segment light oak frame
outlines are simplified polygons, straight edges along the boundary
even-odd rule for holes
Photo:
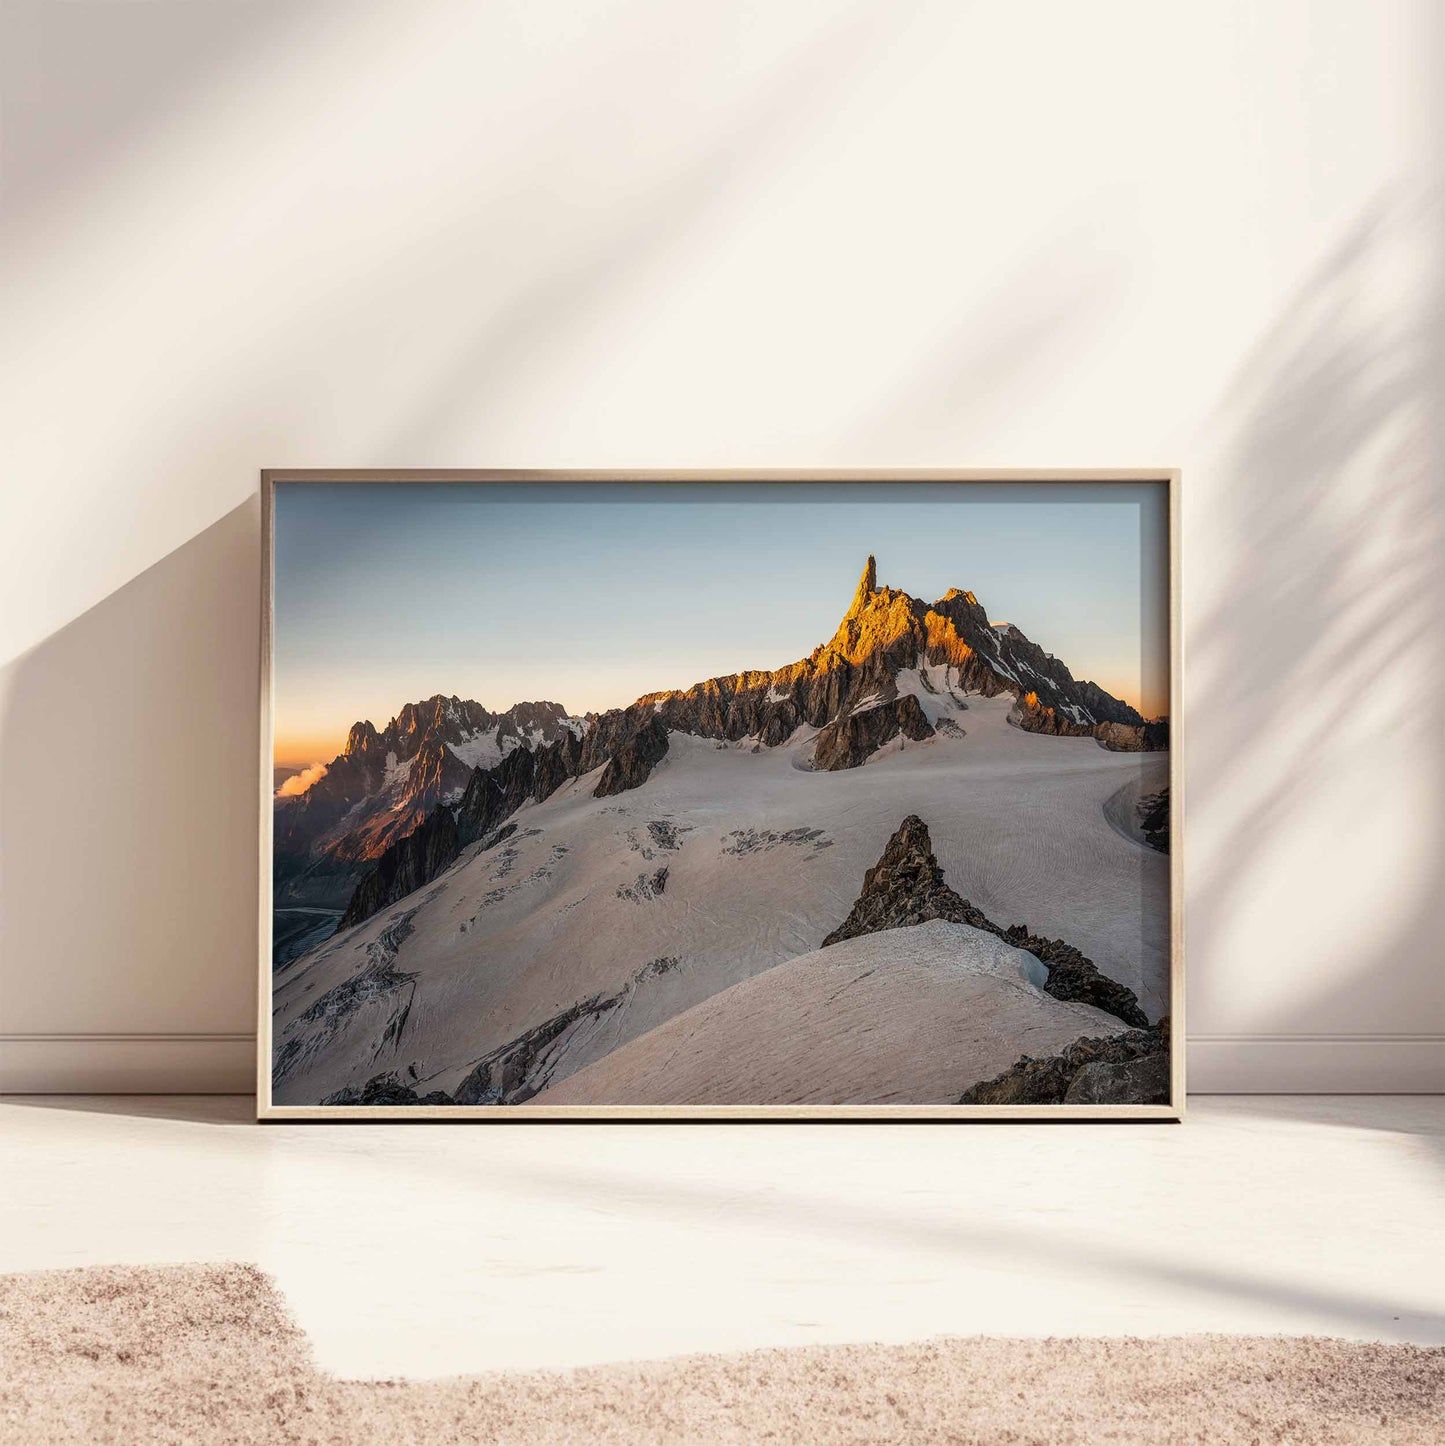
[[[1168,468],[1086,470],[1082,469],[606,470],[440,469],[267,469],[261,473],[262,561],[259,811],[259,911],[257,1057],[257,1119],[263,1122],[295,1121],[484,1122],[499,1124],[596,1121],[908,1122],[1091,1121],[1176,1122],[1183,1118],[1185,1099],[1183,844],[1184,793],[1183,664],[1180,557],[1180,471]],[[1170,690],[1170,949],[1171,1099],[1167,1105],[782,1105],[550,1106],[526,1104],[495,1106],[297,1106],[272,1104],[272,923],[274,540],[275,486],[287,483],[424,483],[787,482],[1158,483],[1167,487]]]

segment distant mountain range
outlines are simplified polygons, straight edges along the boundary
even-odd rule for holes
[[[786,668],[714,677],[686,689],[645,695],[627,708],[576,719],[555,703],[526,703],[494,715],[477,703],[439,696],[405,708],[381,733],[369,723],[354,724],[345,751],[304,794],[276,803],[276,899],[347,903],[340,927],[356,924],[434,878],[470,843],[495,830],[526,801],[542,802],[567,781],[601,769],[594,793],[602,797],[639,787],[667,752],[669,734],[680,733],[768,750],[810,731],[809,767],[822,771],[856,768],[897,739],[924,741],[936,732],[926,701],[943,693],[961,707],[966,694],[1015,697],[1009,721],[1025,732],[1092,738],[1109,750],[1133,752],[1168,748],[1168,722],[1152,722],[1093,682],[1075,680],[1067,666],[1008,623],[993,623],[973,593],[952,589],[931,604],[878,582],[872,555],[834,637]]]
[[[313,904],[346,903],[360,874],[392,845],[415,829],[437,806],[459,802],[476,768],[492,768],[516,749],[530,750],[554,742],[565,733],[585,731],[587,720],[570,717],[560,704],[544,701],[520,703],[497,714],[475,701],[438,695],[406,706],[380,730],[367,720],[353,723],[344,749],[304,791],[294,796],[278,795],[275,803],[273,885],[278,901]]]

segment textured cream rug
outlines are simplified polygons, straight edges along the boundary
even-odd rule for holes
[[[1322,1339],[1220,1337],[1050,1340],[954,1338],[917,1345],[802,1348],[568,1371],[485,1375],[432,1382],[344,1382],[316,1372],[306,1341],[267,1278],[252,1266],[105,1268],[0,1277],[0,1442],[45,1443],[396,1443],[559,1443],[678,1446],[688,1443],[1064,1443],[1414,1443],[1435,1446],[1445,1440],[1445,1350]]]

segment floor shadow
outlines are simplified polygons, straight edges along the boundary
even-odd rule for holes
[[[686,1152],[678,1174],[628,1168],[625,1153],[607,1162],[568,1138],[588,1125],[538,1126],[556,1146],[551,1158],[510,1143],[495,1157],[487,1156],[485,1127],[474,1155],[406,1149],[405,1160],[417,1187],[424,1190],[427,1171],[445,1169],[453,1186],[460,1175],[473,1177],[481,1194],[500,1191],[539,1199],[585,1201],[587,1210],[623,1217],[644,1231],[650,1219],[672,1227],[691,1219],[702,1236],[722,1222],[740,1231],[775,1230],[804,1239],[876,1247],[881,1243],[983,1261],[994,1271],[1036,1271],[1046,1261],[1087,1289],[1128,1294],[1130,1281],[1150,1279],[1202,1300],[1252,1303],[1303,1316],[1328,1316],[1357,1338],[1391,1338],[1406,1321],[1411,1338],[1445,1339],[1445,1311],[1315,1282],[1297,1261],[1276,1273],[1253,1266],[1228,1267],[1191,1260],[1187,1252],[1115,1238],[1081,1238],[1057,1212],[1016,1221],[1006,1211],[962,1212],[957,1220],[917,1213],[908,1190],[891,1202],[854,1200],[845,1189],[811,1189],[806,1179],[762,1182],[750,1176],[697,1179],[695,1152]],[[1426,1103],[1406,1096],[1385,1121],[1361,1123],[1372,1107],[1358,1100],[1302,1097],[1282,1100],[1233,1098],[1223,1108],[1241,1124],[1277,1118],[1416,1134],[1398,1127],[1401,1118],[1420,1123]],[[733,1152],[755,1126],[721,1123],[709,1127],[718,1159],[743,1159],[747,1151]],[[351,1127],[368,1132],[347,1155],[360,1173],[371,1169],[377,1142],[396,1126]],[[333,1137],[334,1125],[280,1126],[293,1146],[313,1129]],[[1073,1124],[1071,1133],[1097,1132],[1102,1151],[1117,1134],[1110,1125]],[[828,1126],[791,1123],[805,1158],[809,1138]],[[1163,1125],[1137,1127],[1142,1131],[1180,1143],[1187,1138]],[[1003,1127],[1037,1133],[1032,1124]]]
[[[543,1193],[562,1192],[587,1199],[592,1208],[675,1220],[679,1212],[698,1211],[701,1218],[716,1220],[724,1203],[728,1219],[746,1219],[750,1226],[773,1225],[799,1235],[875,1241],[881,1236],[907,1240],[951,1255],[961,1252],[988,1259],[994,1268],[1005,1269],[1010,1259],[1033,1268],[1041,1260],[1055,1259],[1061,1271],[1096,1275],[1102,1285],[1145,1275],[1164,1280],[1190,1294],[1250,1301],[1304,1313],[1327,1313],[1346,1320],[1365,1337],[1388,1337],[1393,1324],[1407,1317],[1433,1339],[1445,1334],[1445,1311],[1424,1312],[1396,1302],[1350,1294],[1281,1277],[1267,1278],[1242,1270],[1227,1271],[1106,1241],[1082,1242],[1072,1236],[997,1220],[945,1223],[853,1202],[839,1195],[811,1196],[805,1188],[751,1192],[731,1184],[718,1186],[654,1177],[645,1180],[561,1159],[552,1167],[521,1167],[512,1159],[497,1179]],[[721,1151],[727,1149],[726,1132],[747,1127],[719,1125]]]
[[[0,672],[0,1033],[246,1032],[253,1026],[256,967],[259,728],[259,511],[255,499],[232,511]]]
[[[255,1126],[255,1096],[247,1095],[27,1095],[0,1095],[0,1103],[10,1107],[127,1118],[150,1119],[201,1125]]]
[[[1224,1095],[1209,1097],[1212,1112],[1239,1118],[1264,1121],[1275,1120],[1322,1128],[1359,1130],[1407,1136],[1422,1140],[1445,1155],[1445,1108],[1435,1097],[1426,1095],[1387,1096],[1331,1095]],[[1389,1102],[1388,1116],[1376,1117],[1361,1105],[1365,1100]]]

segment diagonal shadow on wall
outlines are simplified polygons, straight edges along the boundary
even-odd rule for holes
[[[254,499],[233,510],[3,670],[0,683],[0,1033],[226,1031],[251,1018],[255,979],[259,738],[259,507]],[[87,980],[106,979],[105,994],[87,1002]]]

